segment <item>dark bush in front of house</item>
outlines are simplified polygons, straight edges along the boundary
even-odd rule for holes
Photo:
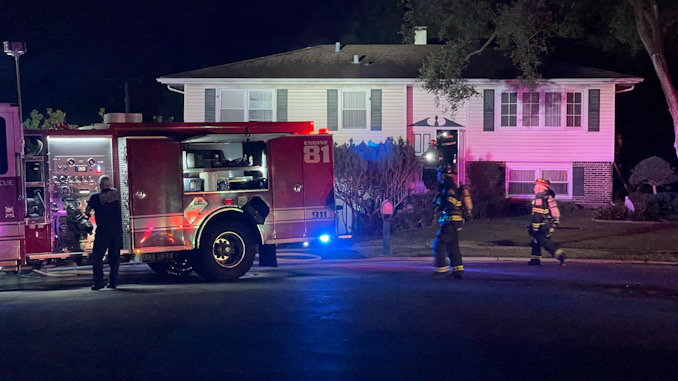
[[[506,207],[508,205],[505,194],[505,170],[499,165],[493,162],[486,161],[470,162],[468,176],[470,181],[471,189],[471,194],[474,206],[474,217],[484,218],[504,216]]]
[[[602,220],[618,220],[641,221],[655,221],[659,220],[659,217],[648,210],[638,211],[640,210],[630,211],[623,203],[618,205],[613,205],[599,208],[595,211],[594,218]]]
[[[437,210],[434,208],[433,201],[438,191],[430,191],[424,194],[415,194],[409,195],[403,204],[403,208],[399,208],[393,219],[391,226],[391,230],[395,232],[405,230],[430,226],[437,222]]]
[[[678,215],[678,193],[674,192],[661,192],[656,194],[651,194],[647,199],[647,210],[653,214],[661,216]]]

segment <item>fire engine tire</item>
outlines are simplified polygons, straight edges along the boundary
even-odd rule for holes
[[[184,279],[190,276],[193,271],[193,265],[186,260],[180,260],[178,261],[165,262],[155,263],[148,263],[148,266],[162,278],[167,280],[176,279]]]
[[[200,247],[195,258],[194,268],[198,274],[208,279],[219,280],[236,280],[245,274],[252,266],[255,256],[255,243],[250,234],[249,230],[241,223],[230,221],[207,228],[201,240]]]

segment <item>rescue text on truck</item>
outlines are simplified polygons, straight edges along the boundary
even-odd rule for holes
[[[0,223],[0,267],[5,271],[20,271],[67,259],[86,263],[91,249],[96,220],[90,221],[82,215],[90,194],[98,190],[98,176],[109,175],[122,196],[122,204],[125,258],[146,261],[154,271],[169,277],[185,276],[194,269],[203,277],[225,280],[238,278],[250,269],[258,249],[261,264],[275,265],[275,244],[306,242],[335,235],[332,136],[326,133],[315,134],[311,122],[180,123],[107,123],[71,130],[21,130],[15,107],[0,103],[0,201],[5,207],[4,219]],[[122,114],[117,114],[119,118],[130,118]]]

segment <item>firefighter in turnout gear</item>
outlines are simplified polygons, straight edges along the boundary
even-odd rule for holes
[[[550,237],[558,224],[560,219],[560,213],[555,198],[555,193],[551,190],[549,181],[545,179],[536,179],[534,188],[535,198],[532,202],[532,223],[529,229],[532,250],[529,265],[541,265],[541,248],[546,249],[551,255],[559,260],[562,266],[565,260],[565,254],[558,246],[551,242]]]
[[[434,202],[440,214],[439,219],[440,228],[432,244],[432,249],[435,260],[435,267],[434,278],[446,278],[450,272],[450,263],[452,267],[452,276],[456,279],[462,279],[464,268],[462,262],[462,257],[459,246],[459,238],[458,233],[462,228],[464,217],[470,217],[472,212],[472,203],[468,190],[465,186],[457,187],[457,173],[452,165],[441,165],[437,170],[438,181],[440,182],[440,192]],[[446,257],[449,257],[449,265]]]
[[[122,223],[120,194],[117,189],[113,188],[111,177],[104,175],[99,178],[100,191],[96,192],[91,195],[86,208],[86,213],[88,216],[94,211],[97,225],[91,258],[93,269],[93,283],[92,290],[98,290],[104,287],[103,259],[107,251],[110,268],[109,281],[105,287],[115,289],[117,286],[117,280],[120,258],[120,253],[123,241]]]

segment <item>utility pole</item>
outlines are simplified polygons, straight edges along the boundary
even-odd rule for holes
[[[4,43],[3,41],[4,51],[6,54],[15,58],[16,73],[17,87],[18,98],[19,116],[19,123],[23,124],[22,102],[21,89],[20,75],[19,62],[19,57],[26,53],[26,47],[25,43],[21,42],[13,42],[5,41]]]

